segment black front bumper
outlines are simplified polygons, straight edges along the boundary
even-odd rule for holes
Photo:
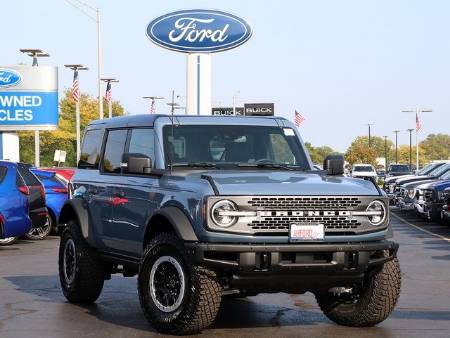
[[[258,292],[276,292],[280,291],[298,293],[339,286],[347,286],[362,280],[366,272],[371,268],[380,267],[386,262],[395,258],[399,247],[398,243],[385,240],[374,242],[357,243],[297,244],[227,244],[193,243],[187,245],[196,263],[214,270],[218,271],[219,275],[227,277],[230,287],[242,289],[249,289]]]

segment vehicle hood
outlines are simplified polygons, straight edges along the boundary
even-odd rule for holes
[[[409,174],[407,175],[396,176],[392,176],[386,177],[385,182],[385,183],[389,183],[394,182],[400,179],[406,178],[410,178],[415,177],[415,175]]]
[[[429,178],[430,179],[424,180],[419,180],[407,183],[402,185],[403,188],[409,189],[418,187],[419,185],[435,183],[438,180]]]
[[[355,176],[377,176],[376,172],[368,171],[359,171],[357,172],[353,172],[352,175]]]
[[[422,184],[418,186],[417,185],[417,189],[424,189],[431,190],[442,191],[445,189],[450,187],[450,181],[448,180],[439,180],[437,181],[433,181]]]
[[[397,185],[403,185],[411,182],[425,180],[434,179],[433,177],[424,175],[425,176],[418,176],[406,177],[402,179],[398,179],[396,182]]]
[[[381,195],[373,183],[367,180],[357,179],[341,176],[329,176],[322,174],[308,172],[274,171],[259,170],[257,171],[224,171],[218,172],[213,170],[202,173],[203,177],[208,176],[210,183],[214,184],[220,195],[349,195]]]

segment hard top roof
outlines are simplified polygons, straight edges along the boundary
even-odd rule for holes
[[[282,122],[282,125],[291,123],[283,117],[245,116],[230,116],[186,115],[174,115],[174,123],[185,123],[192,124],[197,122],[202,123],[221,124],[225,125],[230,123],[233,124],[238,124],[261,125],[277,125],[277,121]],[[89,125],[89,129],[122,127],[145,126],[152,127],[158,118],[171,118],[171,115],[161,114],[141,114],[137,115],[130,115],[92,121]]]

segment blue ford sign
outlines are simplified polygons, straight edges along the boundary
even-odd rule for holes
[[[234,48],[244,43],[251,37],[252,31],[251,26],[244,20],[234,15],[220,11],[214,10],[183,10],[170,13],[159,17],[150,22],[147,28],[147,35],[151,41],[160,46],[169,49],[181,52],[190,53],[209,53],[222,51]]]
[[[3,88],[15,86],[21,83],[22,79],[22,78],[21,74],[16,71],[12,69],[8,69],[0,68],[0,88]]]
[[[0,68],[0,131],[37,130],[51,130],[56,129],[58,122],[58,76],[56,67],[44,66],[39,67],[17,66]]]

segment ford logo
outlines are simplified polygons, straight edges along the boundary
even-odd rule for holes
[[[150,40],[161,47],[181,52],[190,53],[207,53],[223,51],[236,47],[246,42],[252,36],[252,30],[250,25],[244,20],[234,15],[220,11],[212,10],[183,10],[170,13],[159,17],[150,22],[147,28],[147,35]]]
[[[0,68],[0,88],[4,88],[8,87],[15,86],[21,83],[22,79],[22,78],[21,74],[14,70],[10,69],[4,69]]]

